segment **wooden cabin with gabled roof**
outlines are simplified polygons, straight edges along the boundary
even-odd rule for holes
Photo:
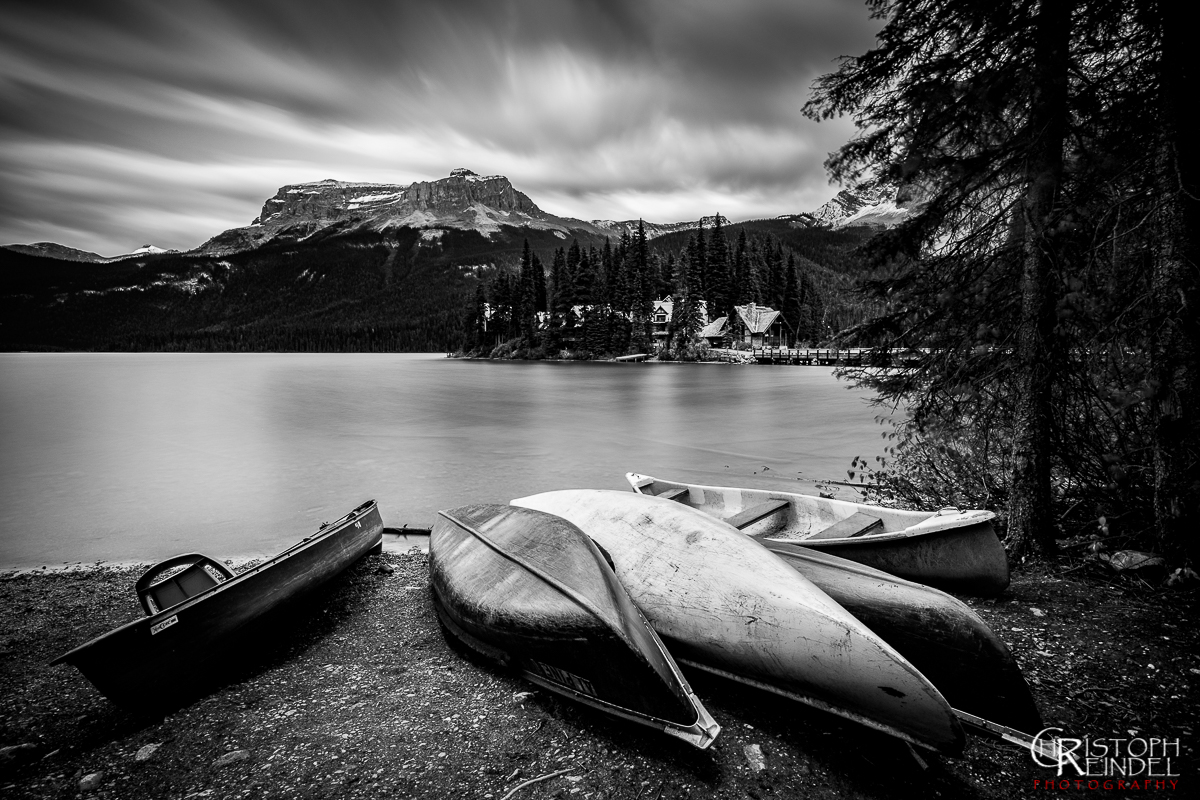
[[[781,341],[784,324],[780,311],[752,303],[735,307],[736,317],[731,327],[731,334],[734,341],[742,342],[753,347],[778,346]]]
[[[727,347],[729,338],[728,319],[726,316],[721,316],[704,326],[699,333],[699,337],[707,341],[711,347]]]

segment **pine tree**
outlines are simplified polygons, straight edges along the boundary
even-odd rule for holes
[[[675,292],[672,297],[673,305],[666,349],[674,353],[677,358],[687,358],[695,347],[698,335],[703,326],[703,321],[699,295],[691,288],[696,281],[696,271],[692,264],[691,258],[686,255],[677,262],[674,282]],[[688,251],[695,251],[694,236],[689,242]]]
[[[464,332],[463,350],[468,352],[485,346],[487,331],[487,304],[484,283],[477,280],[472,301],[468,304],[463,326]]]
[[[764,250],[764,255],[766,260],[768,280],[763,295],[763,302],[770,307],[778,310],[782,306],[786,280],[782,244],[768,234]]]
[[[565,272],[571,288],[567,295],[569,302],[573,304],[581,302],[580,297],[584,293],[583,286],[586,282],[586,277],[582,272],[581,263],[583,259],[583,255],[577,239],[573,239],[572,243],[565,256]]]
[[[710,308],[727,309],[732,306],[731,291],[731,268],[727,240],[721,222],[722,218],[719,213],[715,216],[712,230],[709,236],[705,262],[704,295]],[[740,234],[744,235],[744,228]]]
[[[797,269],[794,254],[789,253],[786,264],[784,290],[779,308],[785,321],[785,326],[793,346],[797,343],[801,306],[800,288],[797,273]]]
[[[759,301],[758,281],[753,249],[743,228],[739,233],[735,249],[733,268],[733,286],[735,287],[728,300],[725,312],[729,315],[731,320],[736,318],[735,307]]]
[[[564,336],[571,334],[566,330],[568,313],[570,309],[572,288],[568,277],[566,252],[561,248],[554,250],[547,290],[547,318],[542,337],[543,345],[547,353],[554,354],[562,349]]]
[[[658,292],[656,293],[658,298],[664,298],[671,297],[678,292],[677,275],[677,259],[675,253],[668,253],[666,259],[661,261],[662,267],[660,273],[661,277]]]
[[[658,264],[651,259],[643,220],[639,219],[636,234],[632,237],[629,247],[629,257],[631,281],[631,322],[634,347],[640,352],[650,352],[652,345],[652,319],[654,295],[658,282]]]
[[[548,303],[547,278],[545,269],[537,253],[533,253],[531,260],[531,278],[533,282],[535,294],[535,307],[537,312],[546,312],[549,307]]]
[[[537,326],[536,321],[538,294],[535,273],[534,257],[531,251],[527,238],[524,242],[518,284],[519,288],[516,304],[516,321],[518,328],[518,335],[522,337],[526,346],[531,348],[535,343]]]

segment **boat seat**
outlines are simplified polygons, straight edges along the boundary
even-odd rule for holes
[[[689,490],[685,487],[678,487],[676,488],[668,489],[655,496],[670,500],[679,500],[682,495],[687,495]]]
[[[139,578],[135,588],[140,602],[147,615],[153,615],[183,602],[235,576],[229,568],[218,560],[196,553],[174,556],[152,567]],[[158,577],[170,570],[180,566],[184,568],[164,578]]]
[[[789,506],[789,500],[775,498],[748,507],[724,520],[730,525],[741,530]]]
[[[809,540],[851,538],[862,536],[883,527],[883,522],[881,518],[862,512],[857,513],[805,538]]]

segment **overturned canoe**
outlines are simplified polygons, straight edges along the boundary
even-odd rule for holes
[[[50,661],[75,665],[99,691],[119,705],[132,709],[160,710],[188,698],[244,656],[245,633],[344,571],[364,554],[380,546],[383,524],[375,501],[368,501],[337,521],[327,525],[263,563],[236,575],[219,561],[196,553],[173,557],[151,568],[137,581],[136,590],[147,617],[125,624]]]
[[[625,478],[637,493],[672,499],[721,519],[752,536],[782,541],[828,552],[909,580],[950,591],[988,597],[1002,592],[1009,584],[1008,559],[991,523],[994,513],[981,510],[924,512],[887,508],[775,490],[707,486],[670,481],[629,472]]]
[[[612,559],[616,574],[679,661],[804,702],[942,753],[959,754],[966,738],[953,711],[935,687],[890,646],[810,582],[760,544],[704,514],[668,500],[604,490],[566,490],[516,499],[512,504],[558,515],[578,526],[605,549]]]
[[[973,716],[1032,736],[1042,729],[1042,721],[1028,685],[1009,648],[979,616],[959,600],[935,588],[898,578],[882,571],[826,553],[788,543],[765,540],[764,546],[817,586],[899,652],[937,688],[959,714],[960,720],[970,723]]]
[[[430,572],[435,608],[447,634],[484,656],[518,672],[536,684],[619,717],[652,726],[704,749],[721,730],[697,699],[665,647],[624,590],[595,544],[572,524],[551,514],[503,505],[480,504],[440,512],[430,538]]]

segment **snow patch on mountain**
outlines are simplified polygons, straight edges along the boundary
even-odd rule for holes
[[[912,189],[901,189],[886,187],[841,189],[836,196],[813,212],[778,217],[799,224],[837,229],[855,226],[863,226],[875,228],[888,228],[896,226],[920,210],[922,199],[920,193]]]

